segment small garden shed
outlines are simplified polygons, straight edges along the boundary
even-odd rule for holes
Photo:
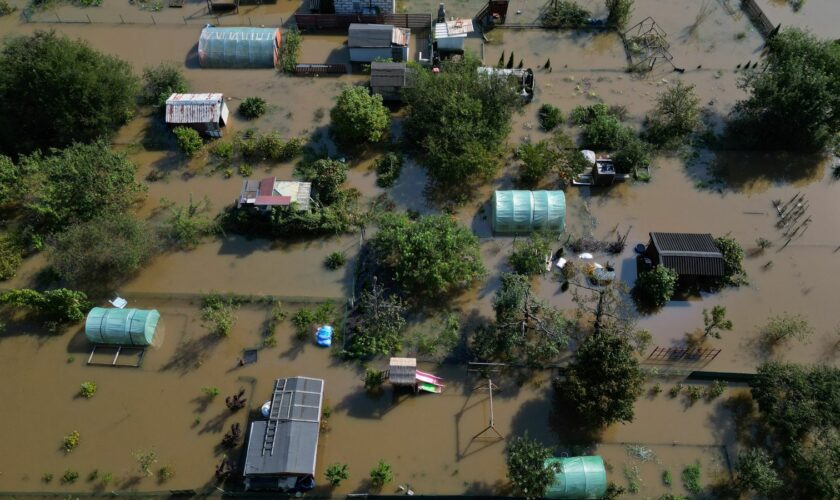
[[[391,25],[377,24],[362,24],[354,23],[349,25],[348,34],[348,44],[351,62],[371,62],[378,59],[385,60],[390,59],[397,62],[408,61],[410,30],[406,28],[398,28]]]
[[[535,230],[543,229],[562,233],[565,227],[565,217],[566,213],[565,196],[563,191],[514,191],[495,191],[492,201],[492,223],[493,231],[497,233],[528,233]]]
[[[278,61],[282,42],[280,28],[230,27],[221,27],[207,26],[202,30],[198,44],[198,53],[200,65],[205,68],[272,68],[276,66]]]
[[[370,82],[371,92],[382,95],[384,100],[401,100],[401,92],[403,88],[409,87],[409,71],[405,62],[371,62]]]
[[[708,281],[718,279],[724,276],[725,265],[723,256],[711,234],[650,232],[650,241],[643,255],[647,267],[654,267],[660,264],[677,272],[682,282],[693,281]]]
[[[157,310],[123,309],[94,307],[88,314],[85,325],[85,334],[88,341],[94,344],[101,344],[123,346],[134,346],[143,347],[151,345],[155,335],[160,315]]]
[[[229,110],[221,93],[193,94],[179,94],[173,93],[166,101],[166,123],[171,126],[186,126],[195,129],[199,132],[210,137],[222,137],[222,128],[226,125],[229,115]]]
[[[606,491],[607,485],[606,471],[603,459],[599,456],[579,456],[575,457],[550,458],[545,461],[545,467],[552,465],[558,466],[559,471],[555,473],[555,480],[546,493],[545,497],[551,499],[594,499],[601,498]]]

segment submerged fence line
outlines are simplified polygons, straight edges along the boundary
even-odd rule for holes
[[[208,14],[197,16],[173,16],[169,15],[139,12],[131,15],[94,13],[93,17],[87,12],[76,15],[62,15],[57,12],[37,12],[23,15],[24,21],[31,24],[92,24],[133,25],[202,26],[212,23],[217,26],[283,26],[284,17],[278,15],[242,16],[224,16]]]

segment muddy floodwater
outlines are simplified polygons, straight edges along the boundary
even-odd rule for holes
[[[163,334],[136,369],[88,366],[89,347],[80,324],[55,337],[27,327],[0,336],[0,444],[0,492],[159,491],[214,488],[213,471],[225,454],[237,459],[241,450],[224,450],[219,443],[232,423],[245,425],[269,396],[275,378],[301,375],[325,379],[325,404],[330,410],[319,441],[317,492],[322,495],[371,492],[367,474],[380,458],[391,464],[396,478],[382,490],[383,494],[406,484],[419,494],[496,494],[508,492],[502,441],[480,443],[471,439],[491,421],[489,394],[476,388],[484,381],[462,364],[423,364],[424,369],[446,379],[443,394],[395,394],[389,385],[375,395],[364,391],[361,366],[339,360],[310,341],[296,340],[288,320],[277,327],[278,346],[259,350],[257,363],[239,366],[244,349],[257,347],[271,308],[261,303],[241,306],[230,338],[214,339],[200,319],[199,295],[214,291],[276,298],[288,313],[307,304],[329,300],[341,311],[353,288],[352,264],[361,243],[358,233],[300,241],[250,239],[230,234],[205,241],[194,250],[165,252],[115,290],[135,307],[159,309]],[[725,151],[694,156],[662,155],[653,159],[650,183],[626,183],[607,188],[568,187],[567,234],[607,239],[628,232],[628,247],[621,255],[595,255],[597,261],[614,264],[621,281],[632,286],[636,278],[634,244],[647,242],[649,232],[697,232],[734,237],[745,249],[748,284],[716,293],[676,298],[654,315],[639,315],[638,325],[651,333],[655,347],[678,347],[703,324],[702,311],[724,304],[734,329],[704,344],[721,352],[709,362],[661,366],[640,358],[652,373],[647,389],[659,382],[665,392],[655,396],[647,392],[637,402],[634,422],[606,428],[596,444],[582,449],[571,445],[570,430],[556,419],[550,370],[524,382],[500,375],[493,410],[495,427],[504,438],[529,433],[559,454],[598,453],[608,462],[608,480],[626,487],[635,476],[640,487],[634,498],[686,493],[678,477],[685,466],[700,462],[704,486],[726,479],[738,450],[732,419],[723,402],[748,390],[735,383],[718,399],[693,403],[667,396],[667,390],[694,370],[749,373],[768,359],[837,365],[840,315],[833,307],[840,275],[840,200],[830,158]],[[615,33],[496,29],[467,43],[489,66],[512,53],[536,73],[535,100],[514,116],[508,146],[548,137],[537,125],[537,108],[548,102],[565,111],[600,101],[627,108],[627,124],[638,129],[661,88],[678,79],[696,86],[707,126],[717,130],[735,102],[743,98],[738,67],[759,60],[764,41],[734,0],[637,0],[630,25],[652,15],[668,37],[674,65],[661,64],[643,78],[629,73],[621,38]],[[196,42],[203,24],[288,26],[294,14],[307,11],[305,2],[286,0],[242,7],[238,15],[208,16],[204,1],[150,12],[124,0],[106,1],[102,7],[84,9],[67,4],[38,14],[27,24],[17,13],[0,19],[3,35],[52,29],[131,62],[136,72],[165,60],[181,64],[193,92],[223,92],[232,111],[223,142],[249,127],[301,138],[337,154],[329,134],[329,111],[343,86],[368,82],[360,67],[342,76],[292,77],[270,70],[203,70],[197,66]],[[112,140],[135,164],[148,193],[136,208],[138,216],[158,222],[170,204],[206,197],[214,214],[233,203],[244,180],[235,167],[226,174],[206,152],[189,161],[181,156],[156,114],[142,109]],[[510,158],[503,170],[454,215],[479,236],[488,279],[454,298],[449,307],[463,319],[492,317],[492,299],[514,238],[493,236],[488,220],[491,191],[514,187],[515,163]],[[426,175],[410,158],[393,188],[377,188],[370,153],[349,160],[348,186],[360,191],[364,203],[386,193],[399,209],[433,214],[439,210],[425,198]],[[808,27],[822,37],[839,38],[840,3],[830,0],[808,0],[798,13],[779,0],[757,0],[774,24]],[[815,329],[810,338],[771,353],[760,347],[757,334],[769,316],[784,312],[803,314]],[[347,58],[346,36],[338,32],[304,33],[300,62],[343,64]],[[809,228],[790,240],[777,228],[773,200],[788,200],[798,193],[808,199]],[[575,305],[553,272],[534,280],[537,294],[553,306],[569,310]],[[156,469],[170,464],[176,475],[164,484],[141,474],[133,454],[154,450]],[[511,0],[507,22],[525,25],[537,23],[541,2]],[[30,286],[47,263],[42,254],[27,259],[8,287]],[[234,111],[247,96],[262,96],[270,105],[266,115],[248,122]],[[252,178],[293,178],[294,162],[253,164]],[[324,488],[323,470],[336,461],[349,464],[351,478],[334,491]],[[447,3],[447,15],[471,18],[485,2],[464,0]],[[438,0],[398,1],[399,12],[435,12]],[[245,388],[248,406],[235,414],[225,409],[224,397]],[[343,251],[352,263],[339,271],[327,271],[322,262],[334,251]],[[78,429],[82,443],[68,455],[61,449],[62,436]],[[78,397],[80,383],[95,380],[98,393],[89,401]],[[601,0],[580,1],[598,17],[606,15]],[[110,484],[87,480],[92,471],[114,475]],[[75,484],[62,484],[59,478],[68,469],[81,474]],[[203,387],[219,387],[220,396],[207,400]],[[674,474],[671,487],[662,482],[665,470]],[[414,33],[415,57],[424,38]],[[765,250],[756,245],[760,237],[773,243]],[[382,370],[384,359],[371,363]]]

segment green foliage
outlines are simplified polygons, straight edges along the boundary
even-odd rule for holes
[[[203,297],[201,312],[203,322],[207,325],[211,333],[221,338],[228,337],[236,320],[234,313],[235,305],[233,300],[217,294],[211,294]]]
[[[66,231],[56,236],[48,249],[48,260],[58,275],[69,283],[93,289],[103,289],[132,275],[148,262],[158,249],[157,240],[146,222],[136,219],[129,213],[112,213],[93,220],[72,226]]]
[[[570,116],[571,122],[576,125],[585,125],[590,123],[599,118],[612,116],[620,121],[621,117],[613,115],[609,107],[605,103],[599,102],[588,106],[578,106],[574,108]]]
[[[495,294],[493,305],[495,313],[495,322],[491,325],[477,329],[472,345],[472,349],[478,358],[486,361],[521,362],[532,368],[542,368],[556,359],[567,346],[574,323],[565,318],[562,312],[534,297],[527,277],[516,274],[502,274],[500,287]]]
[[[387,213],[381,218],[379,230],[372,240],[376,261],[380,268],[389,271],[401,290],[413,295],[428,296],[445,295],[469,285],[486,274],[480,257],[477,237],[453,218],[445,215],[430,215],[411,220],[404,214]]]
[[[585,26],[591,16],[590,12],[572,1],[566,0],[558,0],[545,7],[540,18],[541,22],[544,27],[555,28],[575,28]]]
[[[370,357],[378,354],[385,355],[391,355],[402,349],[403,334],[406,324],[404,316],[406,308],[402,301],[394,294],[386,296],[384,288],[375,280],[371,287],[362,291],[358,301],[354,324],[352,328],[347,349],[348,354],[354,357],[363,358]]]
[[[726,310],[725,306],[717,305],[714,306],[710,315],[707,309],[703,308],[704,328],[704,336],[711,336],[720,339],[722,331],[731,331],[733,327],[732,321],[726,318]]]
[[[725,391],[727,386],[727,382],[719,380],[714,380],[707,388],[705,392],[705,398],[710,401],[722,395]]]
[[[722,253],[724,260],[724,276],[721,283],[723,285],[732,286],[736,287],[747,283],[747,276],[743,266],[744,252],[742,247],[733,239],[729,237],[720,237],[715,239],[715,244]]]
[[[19,166],[15,165],[10,157],[0,154],[0,208],[13,206],[21,202],[24,198],[25,191],[23,182],[25,177],[23,170],[23,165]]]
[[[601,427],[620,422],[631,422],[634,417],[634,403],[641,394],[644,377],[634,356],[634,350],[626,337],[617,335],[609,329],[589,336],[581,343],[576,352],[574,361],[568,365],[564,379],[557,384],[557,390],[563,400],[569,401],[572,408],[582,421],[594,427]]]
[[[683,388],[682,383],[678,383],[669,389],[669,395],[671,398],[675,398],[679,395]]]
[[[172,62],[162,62],[156,66],[144,68],[142,76],[142,86],[140,94],[141,100],[144,104],[164,109],[166,100],[174,93],[187,93],[189,89],[187,81],[183,73],[180,65]]]
[[[91,144],[74,144],[62,150],[53,150],[49,156],[36,154],[20,159],[24,170],[31,173],[28,183],[30,192],[25,207],[25,216],[28,221],[41,235],[66,228],[74,224],[88,221],[109,213],[124,213],[137,199],[144,188],[135,181],[136,167],[129,161],[124,153],[111,150],[106,142],[98,141]]]
[[[183,126],[179,126],[172,129],[176,139],[179,150],[188,157],[194,157],[203,147],[203,141],[198,131],[192,128]]]
[[[75,430],[66,435],[63,437],[62,446],[65,452],[65,453],[69,453],[75,449],[80,443],[80,433]]]
[[[0,0],[0,17],[10,14],[16,11],[18,7],[10,5],[6,0]]]
[[[348,167],[346,163],[337,160],[327,159],[320,159],[313,162],[304,162],[298,165],[296,171],[305,181],[311,182],[316,193],[318,200],[325,204],[330,204],[335,202],[340,196],[340,190],[342,185],[347,179]]]
[[[380,459],[378,463],[370,472],[370,478],[373,486],[379,488],[393,480],[393,474],[391,466],[382,459]]]
[[[205,397],[209,399],[212,399],[216,397],[220,394],[220,391],[218,387],[213,386],[209,386],[207,387],[203,387],[201,390]]]
[[[61,481],[64,484],[72,484],[77,480],[79,476],[78,472],[67,469],[62,476]]]
[[[667,469],[663,471],[662,476],[662,481],[664,485],[669,487],[672,486],[673,481],[672,474],[670,470]]]
[[[565,119],[560,109],[550,104],[544,104],[539,108],[538,115],[540,126],[544,131],[550,131],[554,129],[565,121]]]
[[[451,313],[444,317],[439,327],[434,327],[433,332],[423,333],[416,333],[414,336],[414,346],[418,355],[427,358],[442,359],[449,355],[458,344],[460,339],[460,333],[461,325],[457,314]]]
[[[193,201],[191,194],[187,206],[177,206],[170,208],[170,215],[162,226],[161,231],[164,237],[176,248],[183,250],[195,249],[204,237],[218,233],[220,229],[218,222],[208,216],[211,207],[209,198],[205,197],[197,202]]]
[[[97,390],[97,386],[95,382],[90,381],[86,381],[81,384],[80,389],[79,395],[84,398],[88,399],[92,398],[95,394]]]
[[[591,149],[602,150],[621,150],[633,135],[633,131],[628,127],[622,125],[618,118],[609,114],[596,115],[589,123],[586,123],[583,127],[582,139],[584,147]]]
[[[623,172],[634,172],[638,169],[649,166],[651,161],[651,148],[649,144],[632,134],[628,134],[624,141],[613,155],[614,164],[618,171]]]
[[[549,141],[542,140],[536,143],[527,143],[520,145],[516,152],[517,159],[521,161],[519,168],[519,178],[521,183],[528,187],[536,187],[544,178],[560,161],[560,154],[556,149],[551,146]]]
[[[338,251],[330,253],[325,261],[325,265],[328,269],[332,270],[336,270],[345,265],[347,261],[347,256],[343,253],[345,252]]]
[[[358,207],[358,192],[341,192],[336,201],[328,206],[318,203],[309,211],[298,210],[293,207],[275,207],[267,216],[245,209],[229,209],[222,219],[225,230],[250,235],[266,237],[282,237],[293,236],[297,237],[336,234],[348,232],[363,225],[367,217]]]
[[[544,465],[545,460],[553,456],[551,450],[525,435],[512,438],[506,449],[506,461],[508,472],[508,477],[516,492],[528,499],[539,498],[543,497],[554,481],[555,469]]]
[[[683,469],[681,478],[684,488],[691,493],[695,494],[699,494],[702,490],[700,483],[701,468],[699,462],[688,466]]]
[[[239,110],[240,114],[247,119],[254,119],[263,115],[267,110],[267,103],[262,97],[247,97],[240,103]]]
[[[738,463],[736,467],[736,477],[735,482],[741,491],[753,491],[761,495],[769,495],[776,490],[780,488],[783,484],[773,466],[773,460],[764,449],[758,448],[751,448],[738,454]]]
[[[504,76],[479,74],[476,69],[481,63],[475,57],[468,56],[460,61],[443,61],[442,72],[435,74],[421,68],[412,68],[415,87],[404,89],[404,97],[407,107],[407,116],[404,123],[406,142],[416,147],[433,183],[453,194],[461,194],[470,190],[478,183],[490,177],[498,170],[503,149],[503,141],[510,131],[511,113],[521,105],[516,84]]]
[[[510,266],[517,274],[528,276],[534,276],[545,272],[545,263],[546,257],[551,253],[552,235],[547,233],[539,232],[535,232],[527,239],[517,239],[513,244],[513,251],[508,260]]]
[[[626,464],[624,466],[624,475],[628,482],[628,493],[635,494],[639,492],[641,488],[641,479],[639,467],[635,465],[631,467]]]
[[[820,150],[830,143],[840,130],[840,46],[830,40],[820,40],[808,32],[795,28],[786,28],[767,42],[767,55],[763,62],[767,68],[749,71],[744,75],[743,86],[750,94],[747,99],[737,103],[728,130],[734,144],[745,148],[814,151]]]
[[[386,376],[384,371],[370,368],[366,368],[364,376],[364,386],[366,390],[371,391],[376,391],[380,389],[385,380]]]
[[[799,314],[792,314],[785,312],[769,318],[767,324],[762,327],[760,331],[762,340],[767,344],[771,346],[777,345],[790,338],[804,341],[812,334],[814,330],[805,317]]]
[[[393,186],[399,177],[403,164],[403,160],[401,155],[394,153],[388,153],[384,156],[377,159],[374,165],[377,176],[376,182],[378,187],[387,188]]]
[[[386,138],[391,124],[390,111],[382,104],[382,97],[379,93],[371,95],[365,87],[357,86],[348,86],[343,89],[330,113],[332,132],[337,142],[349,145],[356,145],[368,142],[379,142]]]
[[[282,137],[277,131],[273,131],[266,134],[260,134],[253,129],[249,129],[244,132],[236,136],[234,140],[234,145],[244,158],[258,160],[267,160],[279,162],[290,160],[297,156],[301,153],[303,145],[302,139],[298,138],[292,138],[285,142]]]
[[[698,386],[689,386],[685,388],[686,395],[688,398],[689,404],[693,405],[696,402],[700,400],[703,394],[703,390]]]
[[[220,159],[232,159],[234,150],[234,146],[231,142],[215,141],[210,148],[210,153],[214,156]]]
[[[132,453],[142,474],[147,477],[151,477],[153,475],[152,470],[153,465],[157,462],[157,453],[151,450],[146,451],[139,451]]]
[[[699,98],[696,94],[694,84],[683,84],[682,80],[678,80],[657,95],[656,107],[646,118],[645,123],[646,127],[645,136],[652,143],[661,147],[675,148],[685,143],[688,138],[700,125],[700,117]]]
[[[52,473],[44,473],[42,476],[42,481],[45,483],[49,483],[53,480],[54,476]]]
[[[75,142],[90,142],[100,137],[109,135],[128,120],[134,112],[138,83],[128,63],[118,58],[100,53],[81,40],[75,41],[51,31],[37,31],[32,35],[7,38],[0,53],[0,97],[0,152],[12,155],[29,153],[36,150],[67,146]]]
[[[605,4],[608,11],[607,24],[622,30],[626,27],[633,10],[634,0],[605,0]]]
[[[650,307],[659,308],[668,303],[673,295],[677,284],[678,278],[677,272],[661,265],[657,265],[653,270],[642,272],[637,278],[634,291],[640,302]]]
[[[296,337],[300,340],[305,340],[314,335],[317,326],[326,325],[332,323],[335,318],[334,305],[330,302],[324,302],[313,309],[307,308],[301,308],[292,315],[291,321],[296,330]]]
[[[113,478],[113,477],[112,473],[108,472],[103,475],[101,481],[102,486],[106,486],[112,482]]]
[[[294,73],[299,57],[300,51],[300,47],[302,40],[302,36],[295,26],[292,28],[284,31],[285,39],[283,44],[282,67],[284,72],[289,73]]]
[[[166,482],[171,479],[175,476],[175,472],[173,467],[169,465],[166,465],[159,469],[158,474],[158,479],[160,483]]]
[[[8,236],[0,235],[0,281],[6,280],[14,277],[23,259],[23,250],[18,243]]]
[[[326,468],[325,475],[331,486],[335,487],[339,486],[341,482],[346,480],[350,477],[347,464],[337,463],[333,463]]]
[[[61,324],[76,322],[83,320],[91,305],[86,296],[83,292],[74,291],[62,288],[43,292],[29,289],[13,289],[0,293],[0,303],[27,309],[34,314],[50,323]]]

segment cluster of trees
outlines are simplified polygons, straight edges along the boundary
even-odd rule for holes
[[[548,140],[541,140],[536,143],[526,143],[519,146],[515,153],[515,157],[519,162],[519,181],[526,187],[533,188],[543,181],[548,174],[554,173],[561,183],[570,183],[573,178],[582,173],[591,166],[584,156],[577,150],[572,139],[566,134],[561,131],[556,131]]]
[[[582,126],[582,138],[583,146],[590,149],[612,151],[615,165],[620,171],[629,172],[635,172],[639,168],[649,165],[652,148],[651,144],[638,137],[632,128],[622,124],[626,111],[623,107],[617,106],[609,107],[601,102],[587,107],[581,106],[573,110],[571,117],[573,123]]]
[[[49,331],[56,332],[65,324],[81,321],[85,317],[86,311],[92,306],[83,292],[61,288],[42,292],[30,289],[14,289],[0,293],[0,304],[26,310],[31,316],[44,322]]]
[[[337,142],[346,145],[356,145],[380,142],[387,137],[391,123],[390,112],[383,104],[382,96],[378,94],[372,94],[363,86],[349,86],[344,88],[337,98],[336,104],[330,113],[332,132]]]
[[[413,87],[405,89],[404,94],[407,110],[404,131],[408,144],[414,145],[428,171],[431,181],[439,188],[451,193],[464,192],[498,171],[504,150],[504,141],[510,130],[511,113],[522,104],[515,84],[505,77],[481,74],[476,71],[481,61],[469,56],[460,61],[445,61],[438,75],[418,68],[412,69]]]

